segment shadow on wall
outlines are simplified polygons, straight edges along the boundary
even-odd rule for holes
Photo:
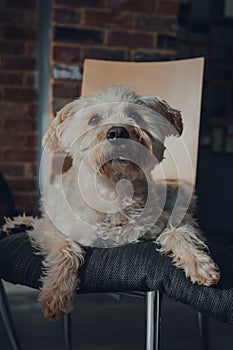
[[[232,182],[233,174],[233,155],[219,154],[215,154],[209,150],[200,148],[199,158],[197,182],[198,206],[198,216],[201,222],[205,224],[206,227],[214,228],[218,230],[223,230],[232,231],[232,219],[233,181]]]

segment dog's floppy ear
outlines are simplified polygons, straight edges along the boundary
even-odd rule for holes
[[[74,101],[69,103],[63,107],[60,111],[58,111],[54,119],[52,119],[48,128],[43,138],[43,139],[42,143],[44,148],[50,151],[56,151],[60,150],[62,151],[57,134],[57,129],[60,124],[67,118],[73,115],[77,110],[78,100],[74,100]]]
[[[169,132],[168,130],[168,135],[166,136],[179,136],[182,134],[183,130],[183,126],[182,117],[180,111],[177,110],[173,108],[164,100],[156,96],[149,95],[145,95],[143,96],[139,96],[140,101],[144,106],[153,110],[161,115],[167,119],[171,124],[173,126]]]

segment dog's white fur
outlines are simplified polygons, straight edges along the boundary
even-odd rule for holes
[[[183,129],[181,114],[158,97],[152,96],[140,96],[120,86],[112,86],[87,98],[83,97],[68,104],[55,117],[44,137],[43,146],[51,151],[63,151],[73,158],[73,164],[67,172],[57,177],[47,190],[42,199],[44,210],[43,217],[36,219],[24,216],[6,220],[4,230],[9,233],[14,228],[23,224],[33,229],[27,231],[32,243],[44,256],[44,270],[43,285],[40,295],[40,300],[43,306],[45,317],[55,318],[64,313],[70,312],[72,308],[72,299],[78,283],[77,270],[84,261],[85,254],[82,246],[110,247],[138,241],[142,239],[154,239],[159,246],[160,252],[169,255],[176,266],[183,269],[186,275],[194,283],[209,285],[216,283],[219,278],[218,268],[208,254],[204,241],[193,217],[194,196],[186,209],[187,193],[185,186],[179,188],[179,201],[177,205],[177,182],[173,181],[155,183],[151,176],[151,170],[163,160],[165,138],[172,135],[180,136]],[[150,192],[150,202],[145,215],[145,208]],[[165,206],[162,199],[166,191],[167,195]],[[171,214],[177,225],[171,220]],[[132,191],[129,182],[134,186]]]

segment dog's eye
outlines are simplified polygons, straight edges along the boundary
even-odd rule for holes
[[[141,116],[136,112],[130,112],[129,114],[129,118],[133,119],[136,123],[139,123],[141,120]]]
[[[98,114],[97,114],[93,116],[89,119],[88,124],[89,125],[94,126],[98,124],[100,122],[101,118]]]

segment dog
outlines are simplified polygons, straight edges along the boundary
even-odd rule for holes
[[[194,217],[195,205],[195,196],[192,188],[178,181],[163,179],[157,182],[153,176],[153,170],[163,163],[165,148],[164,142],[167,137],[180,137],[184,129],[181,112],[172,107],[164,100],[156,96],[137,94],[120,85],[113,85],[104,90],[98,91],[90,97],[81,97],[63,107],[52,121],[43,139],[43,145],[47,151],[61,151],[72,158],[72,165],[68,171],[56,176],[53,182],[49,184],[42,197],[43,215],[39,218],[30,217],[25,215],[12,218],[7,218],[3,230],[9,234],[17,227],[27,226],[27,233],[34,247],[44,256],[42,286],[39,297],[45,316],[51,320],[71,311],[73,298],[78,282],[78,270],[85,259],[84,247],[113,247],[138,242],[149,239],[155,242],[159,251],[169,256],[174,264],[181,269],[192,282],[208,286],[218,282],[220,275],[218,267],[209,255],[205,241]]]

